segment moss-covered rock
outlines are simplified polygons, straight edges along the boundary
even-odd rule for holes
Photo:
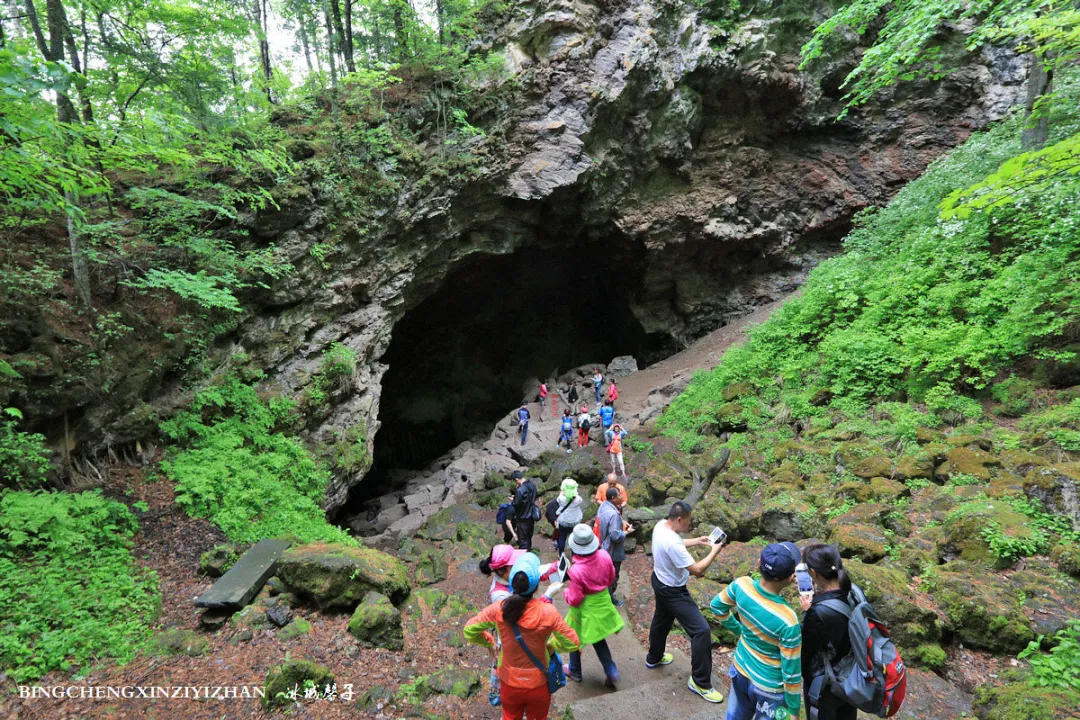
[[[368,592],[374,590],[387,596],[396,604],[400,604],[408,596],[410,588],[406,566],[398,558],[374,549],[327,543],[315,543],[291,548],[283,553],[279,561],[278,574],[290,591],[324,609],[352,610]]]
[[[975,477],[980,480],[988,482],[992,476],[991,468],[1000,466],[1000,461],[994,456],[982,450],[968,447],[958,447],[948,451],[945,462],[936,470],[936,477],[946,481],[959,475]]]
[[[426,678],[426,684],[433,692],[444,695],[452,695],[464,699],[474,696],[479,692],[486,677],[484,673],[452,664],[437,671]]]
[[[439,510],[428,518],[417,532],[417,537],[426,540],[437,541],[454,540],[458,524],[469,521],[468,509],[461,505],[453,505]]]
[[[853,560],[844,562],[845,568],[854,582],[862,589],[878,614],[886,624],[897,643],[905,647],[915,647],[921,644],[935,642],[940,639],[943,621],[930,596],[915,591],[911,576],[901,567],[891,562],[883,562],[872,565]]]
[[[606,466],[602,464],[599,458],[587,452],[577,452],[559,457],[553,459],[548,479],[549,483],[553,481],[556,488],[565,477],[571,477],[581,485],[598,486],[603,480],[607,471]]]
[[[976,717],[980,720],[1063,720],[1076,718],[1076,710],[1080,705],[1080,692],[1073,690],[1034,687],[1025,682],[1016,682],[1004,685],[982,685],[976,688],[973,709]]]
[[[700,578],[688,584],[688,589],[692,598],[698,606],[703,616],[710,627],[713,641],[728,644],[733,644],[738,640],[733,634],[722,626],[719,619],[712,611],[710,606],[712,599],[727,586],[704,578]]]
[[[155,634],[150,642],[149,648],[150,654],[161,656],[179,656],[198,657],[206,654],[208,650],[208,641],[204,636],[196,631],[177,628],[169,628]]]
[[[247,629],[253,632],[259,631],[268,628],[270,623],[266,615],[266,608],[257,604],[253,604],[245,607],[233,615],[230,619],[230,624],[237,629]]]
[[[334,674],[327,668],[307,660],[289,660],[282,664],[271,668],[267,674],[264,685],[263,707],[269,708],[287,705],[294,701],[286,695],[290,693],[298,693],[300,698],[303,697],[305,685],[309,683],[321,693],[325,687],[334,685]]]
[[[445,558],[445,554],[439,551],[426,551],[418,558],[414,572],[415,582],[419,585],[428,585],[445,580],[448,574],[449,567]]]
[[[926,427],[920,427],[916,429],[916,442],[920,445],[928,445],[926,444],[941,442],[944,436],[939,430]]]
[[[845,525],[873,525],[884,527],[885,519],[895,510],[891,506],[880,503],[865,503],[856,506],[847,512],[840,515],[829,521],[830,528]]]
[[[1016,593],[998,576],[987,572],[981,566],[958,562],[946,564],[939,573],[936,596],[948,620],[948,626],[964,644],[996,652],[1014,654],[1025,648],[1034,635],[1029,622],[1021,607]]]
[[[887,476],[891,475],[892,461],[888,456],[881,454],[876,454],[858,460],[855,464],[849,467],[852,474],[865,479],[869,479],[874,477]]]
[[[364,598],[353,614],[348,625],[348,632],[356,638],[362,645],[375,648],[385,648],[393,650],[402,650],[404,646],[404,637],[401,614],[385,595],[371,591]]]
[[[277,632],[277,637],[283,640],[291,640],[303,636],[310,632],[312,626],[310,622],[301,617],[297,617],[290,623]]]
[[[750,574],[756,568],[761,552],[761,547],[736,541],[724,547],[707,570],[705,577],[715,582],[729,584],[736,578]]]
[[[745,381],[732,383],[724,387],[721,392],[722,399],[728,404],[741,397],[755,395],[755,387],[750,383]]]
[[[888,539],[880,528],[868,525],[846,524],[835,527],[832,532],[831,541],[836,544],[842,556],[846,558],[858,557],[867,563],[874,563],[885,557],[887,552]]]
[[[240,558],[240,548],[233,544],[225,543],[214,547],[202,554],[199,561],[199,573],[208,577],[216,578],[224,575]]]
[[[874,477],[869,481],[870,499],[890,502],[902,497],[906,497],[910,495],[910,489],[900,481],[884,477]]]
[[[1050,462],[1043,458],[1029,451],[1020,449],[1005,449],[998,456],[1004,468],[1013,473],[1021,477],[1026,476],[1033,468],[1048,466]]]
[[[816,516],[815,508],[799,496],[785,492],[763,499],[769,494],[763,489],[756,492],[753,501],[744,508],[742,529],[751,535],[761,535],[778,540],[787,541],[797,541],[807,538],[807,520]]]
[[[1023,487],[1027,495],[1040,501],[1048,511],[1066,517],[1072,522],[1074,529],[1080,530],[1080,467],[1080,463],[1063,463],[1051,466],[1033,468],[1024,478]]]
[[[1049,553],[1051,557],[1061,571],[1080,579],[1080,545],[1069,542],[1061,542],[1054,546]]]
[[[746,421],[742,418],[743,407],[737,403],[730,402],[717,407],[714,413],[716,420],[716,430],[718,433],[727,432],[745,432],[747,429]]]
[[[893,473],[893,478],[897,480],[924,479],[928,480],[933,478],[934,470],[934,464],[932,458],[925,454],[921,454],[916,456],[906,455],[900,458],[897,462],[896,467]]]
[[[971,562],[1007,565],[1010,561],[997,561],[984,534],[987,528],[996,528],[1002,535],[1019,540],[1034,541],[1038,532],[1027,517],[1017,512],[1004,502],[981,500],[974,500],[960,504],[948,514],[937,539],[940,557],[947,560],[959,558]]]
[[[920,645],[908,652],[903,652],[903,657],[910,663],[936,671],[944,665],[947,659],[947,655],[944,649],[940,645],[927,643]]]

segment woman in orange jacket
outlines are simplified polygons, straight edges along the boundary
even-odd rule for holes
[[[547,720],[551,697],[547,684],[546,669],[549,662],[548,645],[556,650],[569,651],[579,649],[578,635],[565,621],[551,603],[548,595],[561,587],[561,583],[551,584],[545,596],[534,598],[540,577],[539,559],[532,553],[526,553],[511,567],[510,578],[513,595],[491,605],[466,622],[463,634],[469,643],[489,647],[494,647],[494,630],[502,640],[498,669],[501,691],[502,720]],[[545,666],[544,672],[529,658],[521,643]],[[514,630],[520,634],[520,642]]]

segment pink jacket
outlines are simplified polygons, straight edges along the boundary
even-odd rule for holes
[[[583,602],[585,596],[607,589],[614,582],[615,576],[614,566],[609,554],[604,549],[598,549],[595,553],[585,556],[574,556],[572,565],[568,571],[569,583],[564,592],[564,597],[568,605],[575,608]]]

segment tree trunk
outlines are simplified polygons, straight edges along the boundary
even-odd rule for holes
[[[344,0],[345,4],[343,49],[347,68],[349,72],[356,72],[356,68],[354,60],[354,46],[352,28],[352,0]]]
[[[93,123],[93,109],[85,85],[86,69],[80,61],[78,49],[72,32],[65,16],[64,23],[64,38],[70,63],[74,71],[83,77],[83,82],[79,84],[78,91],[82,113],[82,119],[84,123]]]
[[[334,44],[334,35],[331,17],[330,4],[329,0],[323,0],[324,17],[328,40],[328,54],[331,76],[331,87],[336,88],[338,83]]]
[[[393,9],[393,21],[395,33],[395,39],[398,50],[398,59],[404,59],[407,53],[407,41],[402,10],[402,5],[405,0],[394,0]]]
[[[1042,59],[1036,56],[1033,60],[1028,80],[1027,95],[1025,104],[1026,118],[1021,136],[1022,150],[1029,151],[1040,149],[1046,144],[1049,134],[1049,119],[1045,109],[1039,107],[1040,101],[1051,92],[1053,80],[1053,69],[1047,69],[1047,65],[1053,58]]]
[[[260,63],[260,67],[264,81],[264,91],[268,102],[273,103],[273,99],[271,90],[272,72],[270,61],[270,50],[267,35],[266,0],[254,0],[253,7],[256,21]]]
[[[440,47],[445,45],[445,31],[446,19],[445,4],[444,0],[435,0],[436,19],[438,27],[438,38]]]
[[[301,17],[298,21],[298,29],[306,64],[309,74],[314,72],[306,26],[306,17]]]

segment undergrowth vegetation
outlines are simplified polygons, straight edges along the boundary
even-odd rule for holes
[[[677,397],[659,423],[667,432],[684,438],[698,433],[705,424],[725,419],[717,412],[736,413],[749,428],[808,421],[837,411],[849,418],[859,418],[875,403],[892,402],[888,414],[912,414],[898,403],[921,403],[940,420],[955,424],[982,416],[979,400],[1002,371],[1020,359],[1032,357],[1048,366],[1075,359],[1075,348],[1069,345],[1080,310],[1075,260],[1080,249],[1080,228],[1074,219],[1080,184],[1074,175],[1064,175],[1051,182],[1024,182],[1023,168],[991,207],[956,201],[966,188],[977,187],[1020,151],[1017,117],[975,136],[904,188],[885,209],[863,212],[845,243],[846,254],[823,263],[811,273],[802,296],[790,301],[768,321],[754,330],[747,343],[728,352],[717,369],[697,375],[685,393]],[[1053,124],[1059,137],[1074,138],[1080,119],[1073,106],[1059,103]],[[723,388],[744,381],[757,391],[740,397],[734,405],[722,397]],[[1062,93],[1073,99],[1077,94],[1076,77],[1070,76]]]
[[[270,537],[291,535],[305,542],[323,540],[357,544],[346,532],[328,523],[320,504],[331,475],[292,432],[299,426],[301,416],[293,399],[261,396],[254,386],[233,375],[197,393],[188,409],[162,424],[161,432],[176,444],[161,466],[176,485],[176,502],[191,515],[211,520],[234,542],[253,542]]]

